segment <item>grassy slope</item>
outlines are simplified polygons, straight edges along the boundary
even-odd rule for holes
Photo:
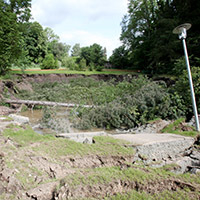
[[[22,187],[24,191],[28,191],[41,185],[48,183],[56,183],[58,192],[61,187],[67,183],[69,187],[72,191],[81,187],[82,191],[91,189],[91,194],[84,199],[104,199],[95,194],[93,190],[97,191],[99,187],[110,187],[110,185],[120,181],[127,184],[123,190],[127,193],[116,193],[111,195],[104,196],[105,199],[119,200],[138,199],[144,200],[153,199],[199,199],[200,195],[200,174],[194,175],[190,174],[178,175],[171,173],[164,168],[154,169],[140,165],[132,165],[131,162],[116,166],[110,162],[102,166],[97,165],[93,167],[94,161],[96,157],[107,158],[111,156],[124,157],[129,156],[133,157],[134,152],[127,142],[113,139],[109,137],[96,137],[94,144],[90,145],[77,143],[64,139],[55,138],[51,136],[42,136],[34,132],[28,127],[11,126],[5,130],[0,138],[9,141],[9,145],[0,139],[0,152],[4,152],[5,158],[5,165],[7,169],[12,170],[15,177]],[[0,199],[15,199],[18,191],[11,194],[4,193],[0,194]],[[168,184],[174,184],[177,182],[183,186],[169,190],[166,186]],[[61,169],[61,175],[51,176],[50,172],[57,168]],[[131,188],[135,183],[140,189]],[[104,191],[99,190],[99,195],[105,194]],[[91,155],[93,160],[87,160]],[[160,189],[155,189],[161,184]],[[70,161],[74,162],[73,166]],[[75,160],[78,160],[76,164]]]

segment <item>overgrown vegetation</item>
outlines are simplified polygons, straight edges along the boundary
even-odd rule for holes
[[[171,133],[181,135],[187,136],[191,136],[194,137],[198,135],[198,132],[196,132],[194,127],[187,125],[186,126],[185,119],[183,118],[182,118],[175,120],[175,121],[166,127],[161,131],[164,133]]]
[[[33,84],[34,93],[30,94],[23,91],[19,93],[19,97],[26,99],[61,102],[76,103],[82,105],[94,105],[94,108],[84,108],[81,106],[74,108],[71,112],[71,119],[74,123],[76,127],[83,129],[88,129],[94,127],[110,129],[115,128],[130,128],[138,126],[156,118],[170,119],[174,119],[185,115],[186,109],[183,100],[183,98],[176,93],[170,93],[164,82],[158,82],[160,83],[153,82],[149,79],[143,76],[133,77],[131,81],[116,82],[114,79],[108,82],[101,81],[97,81],[91,78],[80,78],[72,79],[67,83],[58,83],[58,82],[38,84]]]

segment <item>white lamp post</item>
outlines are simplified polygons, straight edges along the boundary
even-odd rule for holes
[[[196,125],[196,129],[198,132],[200,131],[199,126],[199,121],[197,109],[195,97],[193,85],[191,72],[190,67],[189,59],[188,56],[186,42],[185,40],[187,36],[187,29],[188,31],[191,27],[191,24],[187,23],[186,23],[184,24],[183,24],[175,28],[173,31],[174,34],[178,34],[179,35],[179,39],[181,39],[183,43],[184,53],[185,53],[185,57],[187,68],[189,81],[191,94],[192,102],[193,106],[193,110],[195,118]]]

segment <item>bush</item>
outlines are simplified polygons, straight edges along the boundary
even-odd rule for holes
[[[64,57],[62,61],[62,66],[71,70],[79,70],[79,67],[77,63],[76,64],[77,57]]]
[[[99,65],[95,67],[95,70],[98,71],[102,71],[104,67],[103,66],[99,66]]]
[[[86,60],[83,58],[82,58],[79,63],[80,68],[78,69],[81,71],[85,70],[87,66],[86,65]]]
[[[55,69],[59,68],[58,61],[55,60],[53,54],[47,54],[44,59],[41,66],[41,69]]]
[[[174,90],[178,92],[176,93],[181,96],[184,101],[184,105],[186,110],[184,111],[187,113],[187,117],[188,119],[192,117],[193,115],[193,111],[191,97],[190,87],[189,85],[188,74],[187,70],[184,70],[183,73],[179,78],[175,85]],[[192,75],[193,83],[195,93],[197,108],[198,106],[198,110],[200,113],[200,67],[191,67],[191,71]]]

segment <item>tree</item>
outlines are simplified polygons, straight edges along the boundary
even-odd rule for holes
[[[82,47],[81,50],[81,55],[80,57],[85,59],[86,60],[86,64],[89,65],[91,63],[92,63],[96,66],[100,65],[100,66],[104,65],[105,61],[106,61],[105,54],[103,47],[98,44],[95,43],[89,47]]]
[[[86,61],[86,65],[89,65],[90,62],[92,62],[91,59],[91,51],[90,47],[82,47],[81,49],[81,53],[80,58],[84,58]]]
[[[22,23],[28,21],[30,17],[30,14],[31,0],[12,0],[8,1],[4,0],[1,0],[0,3],[0,47],[0,75],[5,74],[10,68],[12,64],[13,63],[19,58],[22,53],[22,42],[23,44],[21,33],[22,33],[21,28]]]
[[[46,36],[44,32],[43,27],[37,22],[32,22],[24,24],[24,29],[23,36],[25,43],[25,48],[27,52],[27,56],[29,57],[30,62],[37,63],[41,62],[44,58],[47,53],[47,45]]]
[[[81,51],[80,44],[78,43],[76,44],[72,47],[71,56],[76,56],[77,57],[81,55]]]
[[[70,45],[64,44],[66,43],[58,42],[54,42],[52,46],[52,52],[55,58],[59,60],[60,61],[66,56],[68,57],[69,55]]]
[[[114,68],[123,69],[125,69],[129,67],[130,66],[129,55],[129,51],[124,47],[126,46],[121,46],[117,48],[113,51],[113,53],[109,59],[109,60],[111,64]]]
[[[56,35],[52,29],[48,27],[44,29],[44,33],[45,33],[47,45],[47,50],[49,54],[53,54],[55,58],[59,60],[60,62],[65,56],[69,56],[70,45],[64,44],[66,43],[59,42],[60,39],[58,35]]]
[[[183,54],[182,46],[176,35],[172,35],[172,31],[177,25],[188,22],[193,24],[192,29],[187,33],[191,35],[187,38],[188,44],[189,54],[195,57],[200,57],[200,54],[198,48],[200,40],[200,33],[199,29],[200,21],[200,17],[198,13],[200,12],[200,1],[196,0],[187,0],[183,1],[179,0],[129,0],[128,14],[124,16],[122,23],[121,22],[122,27],[121,40],[129,51],[130,59],[131,63],[133,63],[133,67],[137,67],[152,73],[168,73],[172,72],[174,64]],[[190,62],[195,66],[195,58]]]
[[[149,60],[148,56],[150,50],[152,46],[151,41],[152,34],[154,29],[154,25],[156,18],[156,12],[157,4],[155,0],[129,0],[128,9],[128,14],[124,16],[123,20],[121,24],[122,28],[121,38],[120,38],[129,51],[131,56],[131,62],[133,63],[133,67],[137,67],[141,69],[142,69],[149,64],[148,60]]]

